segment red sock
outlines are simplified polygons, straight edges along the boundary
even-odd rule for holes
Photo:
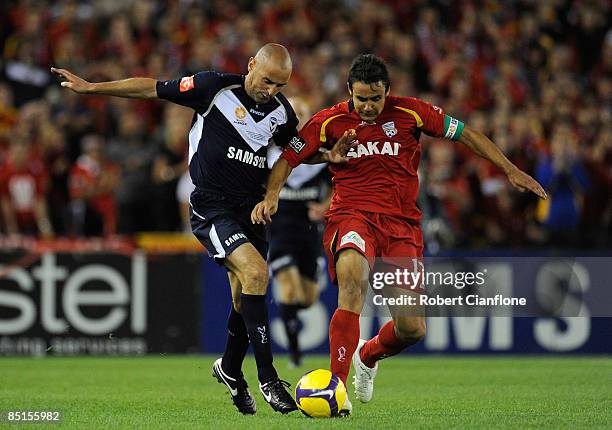
[[[398,339],[395,334],[395,327],[393,321],[388,321],[379,331],[378,335],[368,341],[360,350],[360,357],[363,363],[368,367],[373,368],[378,360],[398,354],[407,347],[406,342]]]
[[[339,377],[345,385],[349,374],[352,358],[358,344],[360,331],[359,328],[359,314],[343,309],[337,309],[332,317],[329,328],[330,346],[330,366],[331,372]]]

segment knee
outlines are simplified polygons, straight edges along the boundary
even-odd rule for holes
[[[340,253],[336,266],[336,275],[339,283],[352,289],[355,288],[366,288],[368,283],[369,269],[366,259],[356,251],[349,249]]]
[[[360,273],[359,274],[360,270],[351,270],[350,268],[339,266],[338,268],[337,275],[338,283],[343,285],[350,286],[351,289],[356,288],[363,288],[367,286],[368,280],[367,273]]]
[[[397,321],[395,325],[395,334],[399,339],[403,341],[408,345],[416,344],[424,338],[426,334],[426,323],[424,318],[419,317],[417,318],[409,318],[411,319]]]
[[[310,296],[306,295],[304,299],[302,305],[305,308],[307,308],[311,306],[316,302],[316,298],[314,296]]]
[[[279,284],[275,278],[275,283],[278,288],[279,294],[279,299],[280,303],[285,304],[292,304],[296,302],[296,297],[295,290],[283,284]]]
[[[319,296],[318,284],[312,281],[308,281],[302,283],[304,293],[303,296],[303,301],[302,305],[307,308],[311,306],[318,300]]]
[[[243,279],[242,283],[244,292],[248,294],[262,294],[266,291],[269,279],[267,267],[265,263],[261,264],[252,264],[243,271]]]

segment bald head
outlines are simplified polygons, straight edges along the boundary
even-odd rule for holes
[[[268,43],[259,49],[254,58],[256,62],[261,65],[266,64],[271,64],[283,70],[292,70],[292,64],[290,55],[287,49],[282,45],[274,43]]]
[[[273,43],[269,43],[260,48],[255,57],[251,57],[248,64],[248,73],[245,80],[245,89],[248,95],[252,98],[259,104],[267,103],[287,84],[290,78],[292,70],[292,62],[288,50],[282,45]]]

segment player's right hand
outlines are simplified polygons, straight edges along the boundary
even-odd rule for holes
[[[270,198],[266,197],[264,200],[257,204],[252,211],[251,216],[251,220],[253,224],[268,224],[272,222],[271,217],[273,215],[277,212],[278,208],[278,198]]]
[[[78,93],[86,93],[90,92],[92,84],[69,71],[65,69],[60,69],[51,67],[51,72],[59,76],[64,79],[60,85],[63,87],[68,88]]]

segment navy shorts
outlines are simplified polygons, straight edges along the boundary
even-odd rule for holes
[[[318,260],[321,255],[322,237],[320,224],[311,222],[305,217],[279,211],[273,218],[271,226],[271,235],[269,264],[273,275],[286,268],[292,266],[297,267],[301,275],[316,282],[318,273]]]
[[[215,195],[196,188],[190,196],[190,217],[192,232],[204,246],[217,263],[223,266],[225,258],[231,254],[236,248],[245,243],[251,243],[266,261],[268,251],[267,226],[259,224],[255,225],[251,222],[251,213],[257,201],[253,200],[247,201],[236,201],[223,196]]]

